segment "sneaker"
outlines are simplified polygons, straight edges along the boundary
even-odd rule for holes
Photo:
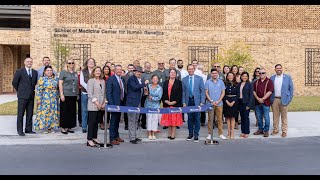
[[[191,140],[193,136],[190,135],[187,137],[187,141],[190,141]]]
[[[148,136],[148,139],[151,140],[154,138],[152,136]]]
[[[155,140],[156,140],[156,136],[152,136],[152,139]]]
[[[199,138],[197,137],[195,137],[194,140],[195,143],[198,143],[199,142]]]
[[[211,135],[209,134],[208,133],[207,139],[210,140],[211,139]]]
[[[218,137],[220,137],[220,139],[224,140],[228,139],[222,134]]]

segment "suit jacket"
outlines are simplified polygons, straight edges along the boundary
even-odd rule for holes
[[[117,105],[119,106],[124,104],[121,104],[121,91],[119,83],[117,79],[116,75],[112,75],[114,76],[110,76],[107,82],[106,95],[108,103],[108,105]],[[121,79],[124,86],[123,85],[124,90],[126,86],[125,81],[122,76]],[[126,97],[126,91],[124,91],[124,101]]]
[[[126,102],[126,106],[138,107],[141,101],[141,99],[143,91],[143,87],[145,87],[146,86],[144,82],[143,81],[141,85],[139,82],[139,81],[135,75],[131,76],[130,76],[127,82],[127,91]]]
[[[32,79],[30,79],[27,72],[25,67],[22,68],[17,70],[14,76],[12,83],[13,87],[16,89],[18,98],[25,99],[34,98],[35,92],[35,87],[37,83],[37,78],[38,76],[37,71],[32,69]]]
[[[88,100],[88,104],[87,109],[88,107],[88,111],[98,111],[101,109],[98,109],[94,102],[97,101],[100,103],[98,104],[102,104],[104,103],[106,99],[106,95],[105,90],[106,89],[105,84],[105,80],[100,80],[101,82],[101,88],[98,82],[93,78],[92,78],[88,80],[87,86]]]
[[[285,74],[283,74],[283,78],[281,90],[281,101],[282,105],[286,106],[287,105],[290,103],[293,97],[294,88],[292,79],[289,75]],[[271,104],[273,103],[275,95],[275,91],[273,91],[270,100]],[[269,78],[275,83],[275,79],[276,75],[274,75]]]
[[[253,84],[249,82],[246,82],[244,86],[243,87],[242,92],[243,98],[242,96],[242,101],[244,104],[248,103],[248,107],[251,107],[249,108],[254,109],[255,104],[255,100],[253,94]],[[238,83],[236,87],[237,89],[238,97],[240,97],[240,91],[241,83]]]
[[[193,94],[194,98],[195,106],[199,106],[201,102],[202,103],[205,104],[205,87],[204,85],[203,78],[197,75],[193,75],[194,80],[193,89]],[[182,97],[182,103],[188,105],[189,99],[189,75],[185,77],[184,77],[182,81],[183,96]]]
[[[161,99],[163,103],[163,107],[171,107],[168,104],[164,103],[165,100],[174,101],[178,102],[174,105],[172,106],[177,107],[182,107],[182,82],[180,80],[176,79],[175,80],[172,88],[170,98],[168,95],[168,88],[169,80],[166,80],[163,85],[163,92],[162,99]]]

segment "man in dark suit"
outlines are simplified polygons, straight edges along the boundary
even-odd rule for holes
[[[145,80],[145,82],[142,82],[141,75],[143,71],[141,67],[135,67],[134,71],[134,75],[129,78],[127,84],[127,89],[128,93],[127,95],[126,106],[135,107],[141,107],[141,98],[144,91],[144,87],[149,83],[149,80]],[[141,141],[141,139],[137,138],[136,133],[137,125],[137,121],[138,123],[140,113],[136,112],[130,112],[132,113],[128,113],[129,137],[131,143],[136,145],[138,141]]]
[[[16,71],[12,83],[17,92],[18,102],[17,128],[17,133],[18,131],[19,136],[25,136],[25,134],[26,133],[35,134],[35,133],[32,129],[32,125],[33,121],[32,121],[34,105],[35,87],[37,83],[37,78],[38,76],[37,71],[32,69],[33,60],[31,57],[27,57],[24,61],[25,67],[22,68]],[[23,117],[26,110],[26,119],[25,133],[23,132]]]
[[[121,78],[122,72],[122,66],[120,65],[116,65],[115,68],[115,75],[109,77],[107,84],[106,96],[107,96],[108,105],[112,105],[123,106],[125,105],[125,98],[126,94],[125,89],[125,81],[122,76]],[[110,125],[109,130],[110,128],[110,140],[112,145],[119,145],[120,143],[125,141],[119,137],[119,124],[120,122],[121,112],[111,112],[111,116]]]

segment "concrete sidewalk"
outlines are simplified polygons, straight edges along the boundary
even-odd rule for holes
[[[27,134],[23,137],[18,136],[16,130],[16,116],[0,116],[0,145],[30,144],[61,144],[84,143],[86,142],[86,133],[81,133],[81,127],[74,128],[75,132],[74,134],[69,133],[67,135],[60,133],[60,130],[56,130],[56,133],[52,134],[43,134],[42,131],[37,131],[37,134]],[[289,112],[288,115],[289,122],[288,123],[288,134],[287,138],[297,137],[320,136],[320,122],[319,118],[320,116],[320,112]],[[157,134],[157,140],[147,140],[147,131],[143,129],[136,130],[138,135],[144,142],[170,141],[174,144],[174,141],[185,141],[188,135],[187,122],[185,122],[183,126],[177,130],[176,140],[171,140],[167,139],[167,129],[164,131],[160,125],[159,128],[161,132]],[[250,113],[250,120],[251,121],[250,128],[250,135],[248,139],[256,138],[260,138],[261,140],[265,140],[269,139],[261,136],[262,135],[256,136],[252,134],[258,129],[255,125],[255,118],[253,113]],[[128,135],[128,131],[124,130],[124,124],[120,123],[119,133],[121,138],[125,139],[127,143],[129,140]],[[207,136],[207,124],[205,127],[201,127],[200,132],[200,143],[203,143]],[[100,141],[104,141],[103,140],[104,131],[99,129],[98,134]],[[241,131],[239,125],[239,130],[235,130],[235,139],[243,139],[239,137]],[[282,138],[280,133],[274,136],[271,135],[268,137],[271,138]],[[272,113],[270,113],[271,121],[270,130],[270,134],[271,134],[273,128],[272,124]],[[224,135],[227,136],[227,126],[228,125],[224,124]],[[214,138],[217,139],[217,127],[214,130]]]
[[[16,94],[4,94],[0,95],[0,104],[4,104],[5,103],[14,101],[18,99]]]

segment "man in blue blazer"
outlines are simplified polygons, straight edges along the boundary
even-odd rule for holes
[[[182,97],[182,102],[184,107],[189,106],[196,106],[203,105],[205,102],[205,88],[203,80],[203,78],[199,76],[194,74],[195,70],[194,66],[190,63],[187,67],[187,70],[189,75],[183,78],[182,83],[183,94]],[[189,135],[187,138],[188,141],[190,141],[194,135],[194,142],[199,142],[200,119],[200,112],[195,112],[193,113],[188,113],[188,125]]]
[[[149,82],[149,80],[145,80],[145,82],[142,82],[141,75],[143,71],[141,67],[135,67],[134,71],[134,75],[130,77],[129,78],[127,82],[127,90],[128,92],[126,102],[126,106],[134,107],[141,107],[141,102],[142,94],[144,93],[144,89]],[[138,123],[140,113],[138,112],[128,112],[128,130],[130,142],[133,144],[137,144],[138,141],[141,141],[141,139],[137,138],[136,132],[137,126],[137,121]],[[135,111],[140,111],[136,108],[131,110]],[[132,109],[127,110],[129,111]]]
[[[125,80],[121,77],[122,71],[122,66],[120,65],[116,65],[115,68],[115,75],[109,77],[106,88],[106,95],[108,103],[108,105],[112,105],[123,106],[125,105],[125,98],[126,94],[125,89]],[[110,132],[110,140],[112,145],[119,145],[120,143],[125,141],[119,137],[119,124],[120,120],[121,112],[111,112],[110,127],[109,126]]]
[[[287,127],[288,129],[287,118],[288,106],[291,101],[293,97],[293,93],[294,89],[292,78],[288,75],[283,73],[282,65],[281,64],[277,64],[276,66],[275,64],[275,72],[277,73],[269,78],[274,82],[274,90],[271,96],[271,100],[273,113],[273,130],[272,135],[274,135],[278,134],[279,130],[279,125],[280,113],[281,115],[281,119],[282,137],[286,137],[287,135]]]

